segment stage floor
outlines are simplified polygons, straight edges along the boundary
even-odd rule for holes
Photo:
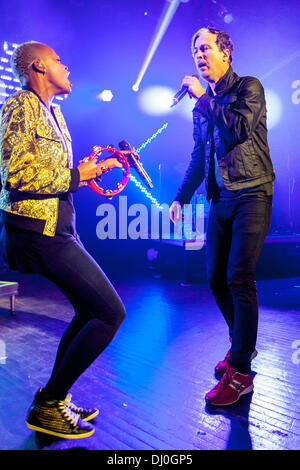
[[[125,303],[127,316],[111,345],[80,378],[71,391],[74,404],[100,407],[100,414],[94,421],[96,431],[92,437],[79,440],[61,440],[34,433],[25,426],[25,415],[37,389],[45,384],[49,376],[59,340],[72,315],[71,307],[58,290],[52,284],[38,276],[3,273],[0,279],[20,282],[19,293],[16,299],[16,317],[9,315],[9,298],[0,298],[0,450],[71,449],[104,450],[130,450],[275,449],[300,449],[300,407],[299,403],[300,343],[300,277],[257,282],[260,304],[260,320],[257,346],[258,356],[253,362],[254,392],[242,398],[238,404],[220,409],[207,409],[203,395],[216,384],[213,367],[224,357],[229,346],[225,324],[208,290],[206,283],[183,286],[177,281],[147,277],[122,279],[111,279]]]

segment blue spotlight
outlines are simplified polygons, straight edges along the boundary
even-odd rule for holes
[[[192,121],[193,117],[193,113],[192,112],[196,102],[195,98],[189,99],[188,94],[187,97],[181,101],[180,106],[175,107],[175,112],[182,117],[190,121]]]
[[[178,8],[180,3],[186,3],[190,0],[166,0],[164,12],[159,20],[158,26],[151,43],[135,83],[132,88],[134,91],[138,90],[141,82],[158,47],[170,23]]]
[[[164,115],[172,111],[171,105],[173,101],[174,90],[164,86],[151,86],[146,88],[141,91],[138,97],[138,102],[141,110],[150,115]]]

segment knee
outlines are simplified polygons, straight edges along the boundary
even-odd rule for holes
[[[126,315],[126,310],[124,305],[120,300],[120,302],[117,308],[115,308],[113,312],[109,319],[109,323],[117,330],[120,326],[124,320]]]
[[[226,280],[216,276],[213,276],[208,279],[210,291],[215,298],[221,298],[227,295],[229,290]]]
[[[233,272],[228,272],[227,279],[227,284],[229,288],[232,293],[245,291],[247,292],[251,291],[255,291],[256,293],[256,286],[255,277],[253,273],[243,272],[244,273],[235,272],[231,271]]]
[[[117,320],[118,326],[120,326],[124,320],[126,315],[126,311],[125,307],[123,303],[121,303],[121,305],[118,310],[117,316]]]

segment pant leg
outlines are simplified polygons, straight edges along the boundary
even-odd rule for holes
[[[66,244],[65,240],[61,245],[56,244],[55,256],[49,256],[52,250],[48,250],[47,262],[44,261],[42,274],[56,284],[68,297],[75,309],[75,315],[63,336],[59,345],[55,363],[50,379],[45,388],[49,394],[58,398],[63,398],[73,384],[110,343],[123,320],[125,315],[125,309],[118,295],[108,279],[96,262],[86,251],[82,245],[72,237]]]
[[[101,268],[80,242],[71,236],[67,241],[56,242],[54,246],[50,245],[42,261],[43,265],[40,273],[56,284],[75,304],[75,309],[81,310],[82,314],[97,318],[113,326],[119,326],[123,320],[125,315],[125,311],[124,306],[119,296],[109,280]]]
[[[72,341],[80,331],[92,317],[89,312],[85,311],[77,305],[75,300],[62,290],[62,292],[65,296],[70,302],[73,306],[75,314],[73,318],[64,332],[61,338],[57,351],[55,361],[51,375],[51,380],[57,370],[63,359],[68,348]]]
[[[227,284],[227,265],[231,243],[231,225],[228,219],[228,203],[221,201],[217,203],[212,202],[211,204],[208,222],[206,248],[207,275],[210,288],[218,306],[221,311],[228,326],[229,336],[232,336],[234,320],[234,309],[233,302],[230,290]]]
[[[232,233],[232,241],[228,260],[227,281],[233,301],[234,309],[234,322],[232,336],[232,344],[229,363],[231,367],[236,367],[241,373],[250,373],[251,354],[254,352],[257,336],[258,316],[258,304],[255,277],[256,265],[266,236],[269,228],[272,206],[272,197],[266,195],[264,198],[250,197],[244,198],[235,203],[233,214]]]

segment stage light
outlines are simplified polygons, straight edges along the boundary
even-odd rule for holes
[[[265,89],[265,95],[267,110],[267,125],[269,130],[277,125],[281,118],[282,110],[282,105],[281,101],[279,97],[274,91],[269,89]]]
[[[97,95],[98,100],[105,102],[110,102],[112,100],[113,96],[111,90],[103,90],[102,92]]]
[[[155,53],[172,19],[175,14],[178,7],[181,2],[186,3],[190,0],[166,0],[165,8],[161,16],[155,33],[141,68],[134,86],[138,88]]]
[[[136,84],[135,83],[132,87],[132,90],[136,92],[139,90],[139,86]]]
[[[151,202],[153,204],[159,209],[162,209],[162,207],[156,198],[147,190],[145,186],[138,181],[132,173],[130,173],[129,178],[144,194]],[[135,150],[138,154],[154,140],[168,127],[168,122],[164,123],[162,127],[161,127],[154,133],[143,143]]]
[[[150,192],[146,189],[144,185],[139,182],[134,175],[130,174],[129,177],[129,178],[140,190],[151,202],[153,204],[159,209],[161,209],[161,206],[155,197],[152,196]]]
[[[193,117],[193,113],[192,112],[196,102],[197,101],[193,98],[190,99],[188,95],[186,95],[186,96],[179,104],[175,109],[175,112],[184,118],[190,121],[192,121]]]
[[[233,17],[232,14],[225,14],[224,17],[224,22],[227,24],[231,23],[233,21]]]
[[[173,101],[173,97],[175,93],[172,89],[162,86],[151,86],[146,88],[141,91],[138,97],[138,102],[141,110],[150,115],[163,115],[168,113],[173,110],[170,106]]]
[[[168,126],[168,122],[167,122],[165,123],[164,123],[162,127],[161,127],[154,133],[143,143],[136,149],[136,151],[138,154],[148,145],[162,133]]]

